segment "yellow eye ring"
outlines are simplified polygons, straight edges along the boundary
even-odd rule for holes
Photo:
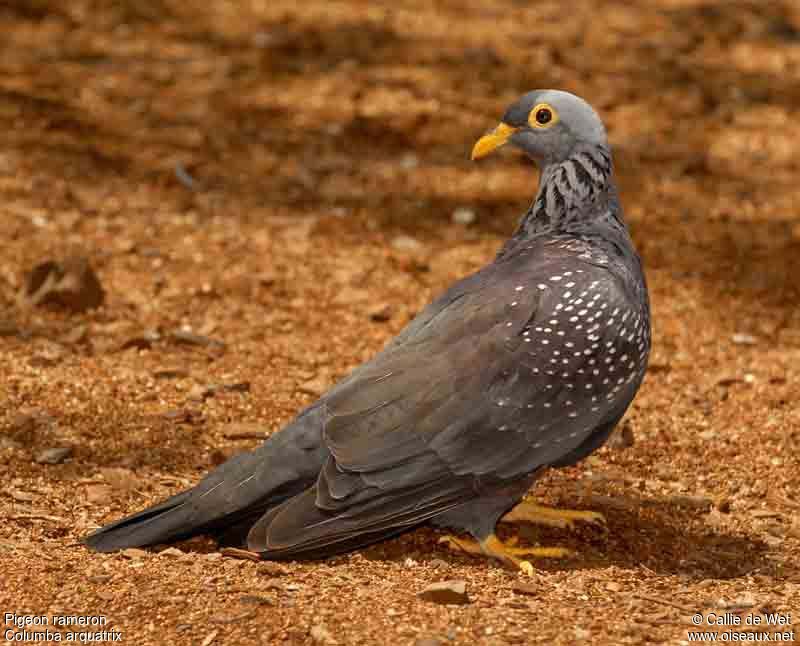
[[[559,119],[558,113],[550,104],[544,103],[538,104],[530,111],[528,121],[529,125],[534,128],[541,129],[549,128],[558,123]]]

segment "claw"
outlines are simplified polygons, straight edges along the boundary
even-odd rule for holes
[[[511,569],[520,571],[524,574],[530,576],[534,573],[534,567],[529,561],[519,558],[523,556],[533,556],[539,558],[564,558],[573,554],[569,549],[558,547],[518,547],[510,545],[504,543],[492,533],[489,537],[479,542],[471,539],[464,539],[449,535],[441,537],[438,542],[453,550],[461,551],[468,554],[486,556],[497,559]]]
[[[598,512],[548,508],[531,502],[523,502],[511,510],[502,518],[500,522],[528,522],[558,528],[573,528],[578,521],[587,523],[607,529],[607,522],[605,516]]]

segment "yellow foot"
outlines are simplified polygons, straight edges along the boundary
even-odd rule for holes
[[[531,502],[522,502],[501,518],[501,522],[528,522],[558,528],[572,528],[577,521],[584,522],[606,528],[606,520],[603,514],[596,512],[548,508]]]
[[[499,560],[509,568],[521,571],[527,575],[532,575],[534,570],[530,562],[518,557],[529,556],[540,558],[562,558],[572,555],[571,551],[565,548],[555,547],[516,547],[505,544],[492,533],[489,537],[480,542],[470,539],[464,539],[449,535],[440,538],[438,542],[447,545],[450,549],[462,551],[469,554],[492,557]]]

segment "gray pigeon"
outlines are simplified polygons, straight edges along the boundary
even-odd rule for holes
[[[519,555],[558,556],[564,552],[550,547],[527,550],[506,546],[493,534],[498,520],[518,504],[543,469],[573,465],[603,444],[628,407],[644,378],[650,346],[649,301],[643,270],[622,216],[605,129],[598,115],[584,100],[563,91],[543,90],[527,93],[507,110],[499,126],[476,143],[471,157],[478,158],[509,142],[535,160],[542,169],[538,194],[514,233],[490,264],[454,284],[423,311],[377,355],[340,382],[256,450],[233,457],[193,487],[143,511],[99,529],[84,540],[93,550],[104,551],[176,541],[200,534],[214,534],[223,544],[243,546],[267,559],[320,558],[365,546],[428,522],[468,533],[475,539],[447,538],[450,546],[494,557],[529,572],[532,566]],[[590,512],[549,510],[534,505],[516,514],[534,521],[560,523],[601,518]]]

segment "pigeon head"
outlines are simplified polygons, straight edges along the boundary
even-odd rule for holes
[[[480,159],[506,143],[516,146],[541,165],[560,162],[568,158],[578,144],[607,147],[606,131],[598,115],[586,101],[570,93],[557,90],[535,90],[524,95],[507,109],[500,124],[493,130],[478,140],[472,151],[472,159]]]

